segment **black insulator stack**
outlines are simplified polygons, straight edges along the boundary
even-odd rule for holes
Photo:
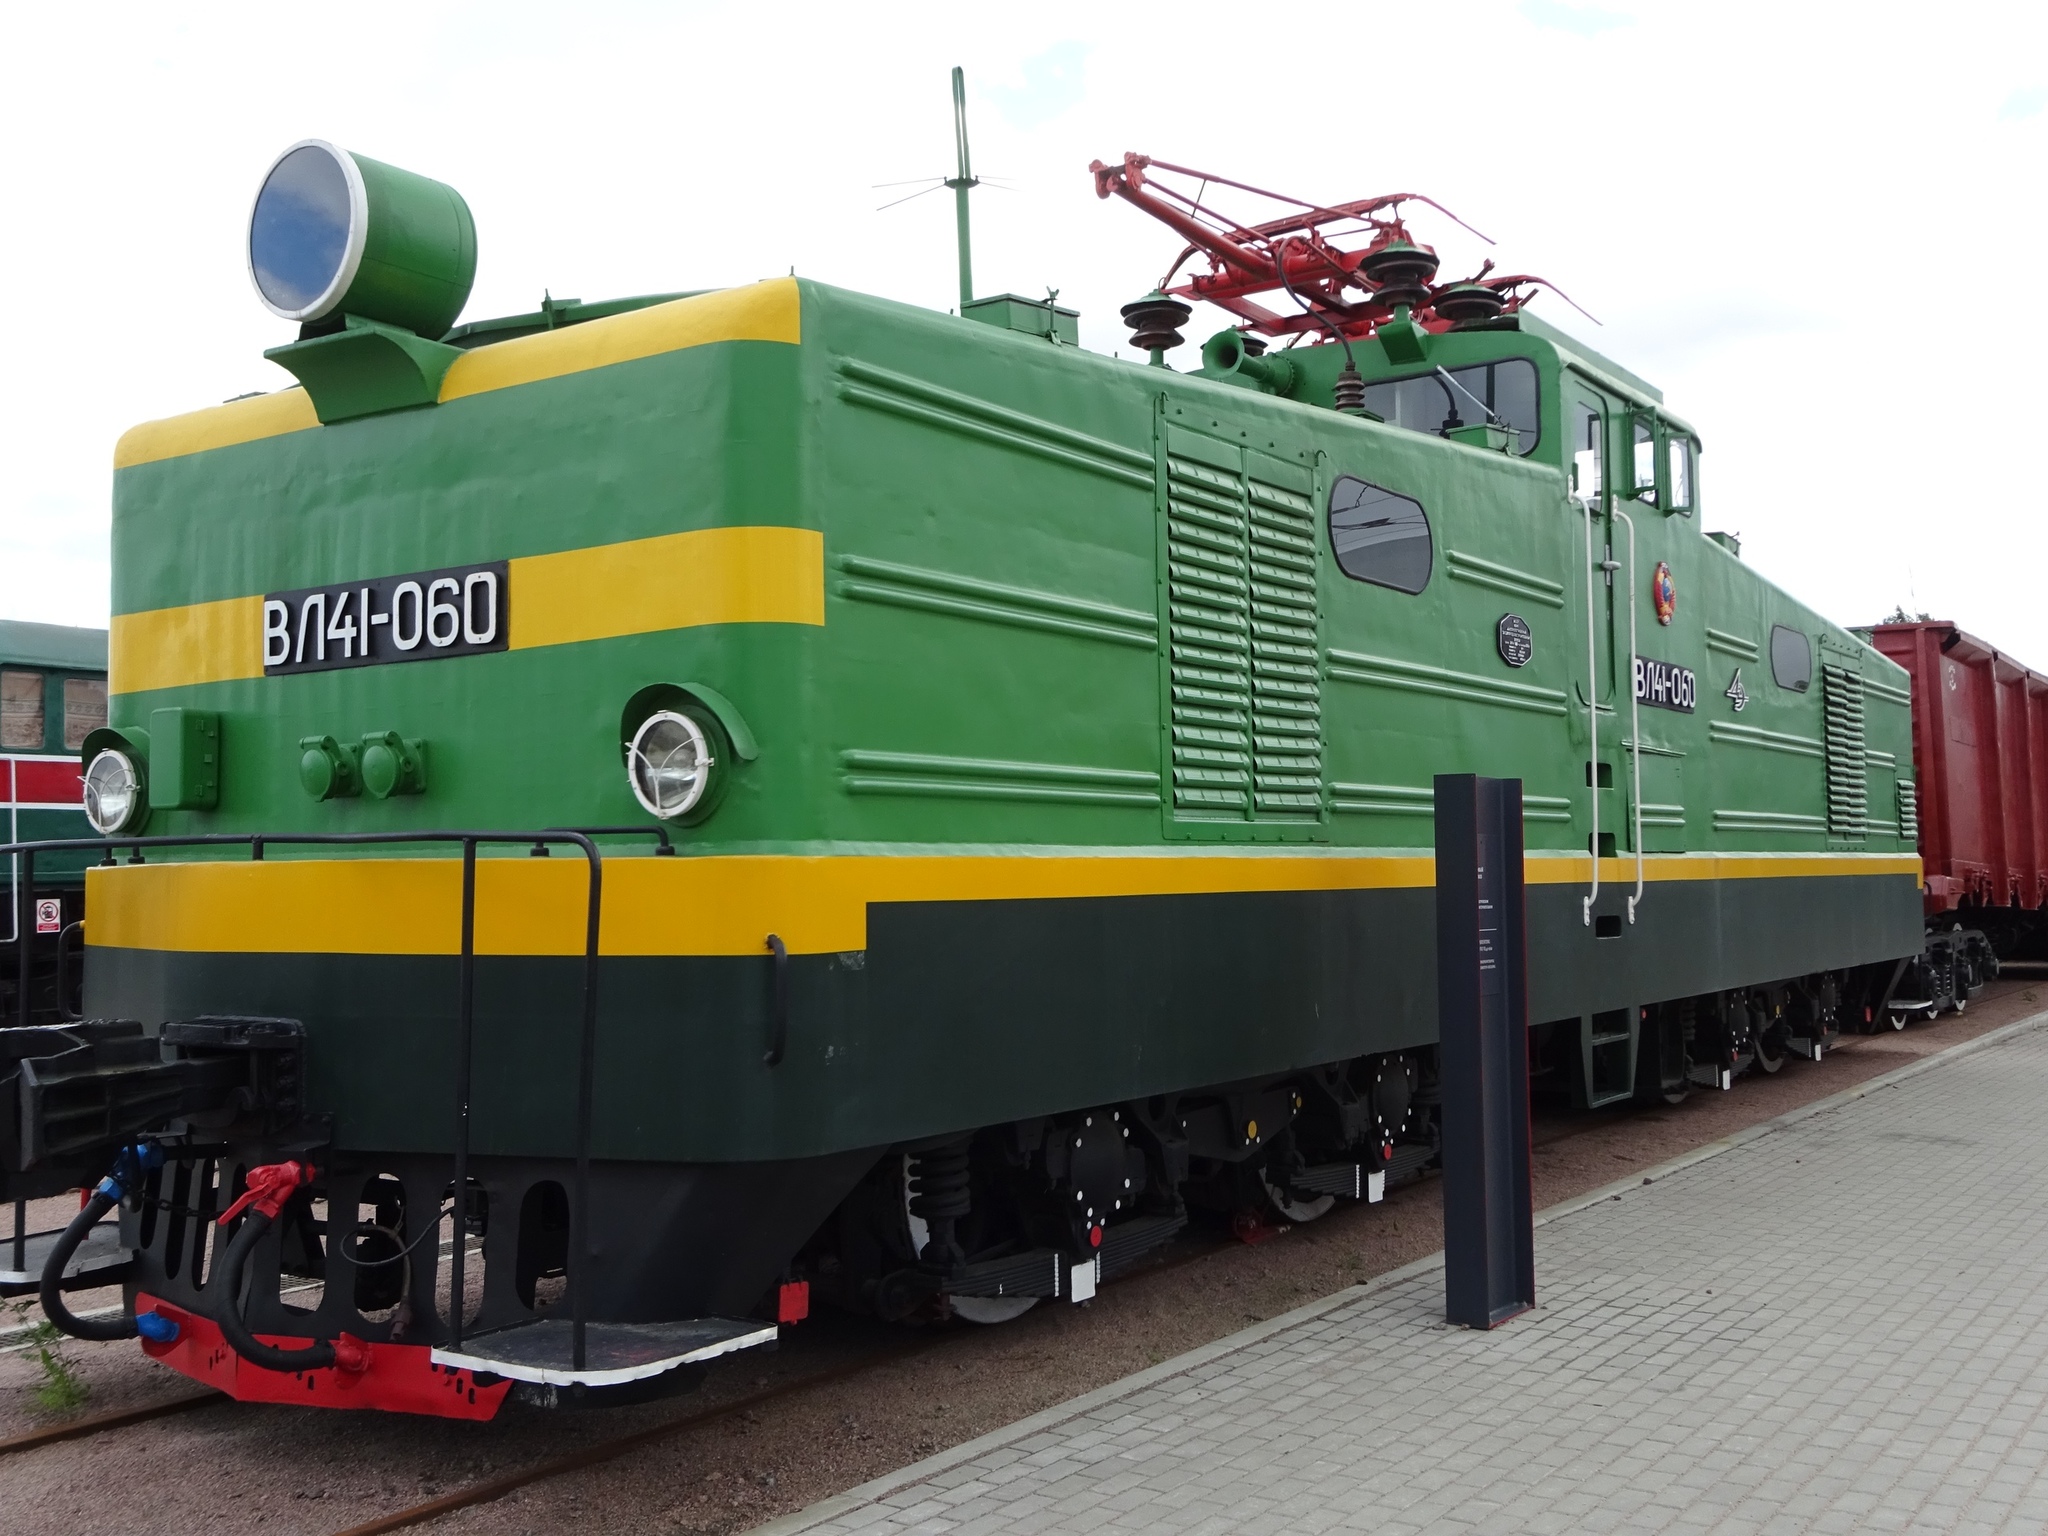
[[[1506,296],[1496,289],[1475,282],[1449,285],[1437,294],[1432,305],[1438,316],[1455,324],[1481,322],[1497,318],[1505,311]]]
[[[971,1211],[968,1137],[946,1145],[914,1153],[909,1179],[909,1209],[928,1224],[928,1242],[919,1257],[926,1263],[952,1269],[966,1262],[956,1237],[956,1222]]]
[[[1333,390],[1333,405],[1335,410],[1341,413],[1357,415],[1365,413],[1365,383],[1353,364],[1348,361],[1336,380]]]
[[[1438,258],[1431,249],[1397,239],[1367,254],[1359,263],[1359,269],[1375,286],[1374,299],[1382,305],[1420,307],[1428,298],[1428,286],[1437,272]]]
[[[1131,342],[1137,349],[1160,353],[1181,346],[1185,339],[1178,329],[1191,317],[1192,311],[1189,305],[1156,290],[1140,299],[1122,306],[1120,313],[1132,332]]]

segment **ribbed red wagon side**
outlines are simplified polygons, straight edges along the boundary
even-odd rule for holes
[[[2044,938],[2040,911],[2048,900],[2048,678],[1945,621],[1879,625],[1872,632],[1873,645],[1912,674],[1913,734],[1919,832],[1929,916],[1955,911],[1990,935],[2002,956],[2033,952]]]

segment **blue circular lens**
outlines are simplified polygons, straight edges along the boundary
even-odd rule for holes
[[[251,220],[249,245],[252,268],[260,293],[274,308],[293,313],[303,311],[328,291],[341,271],[348,248],[351,205],[347,178],[334,153],[323,147],[306,144],[279,160],[259,192]]]

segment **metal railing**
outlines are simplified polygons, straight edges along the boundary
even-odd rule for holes
[[[240,834],[65,839],[0,845],[0,855],[20,855],[19,874],[15,887],[20,974],[18,986],[19,1023],[29,1025],[34,929],[32,900],[36,854],[102,851],[101,867],[117,865],[116,852],[130,851],[129,864],[142,863],[146,849],[248,847],[251,861],[263,861],[267,846],[461,845],[462,879],[457,1028],[458,1034],[454,1163],[455,1239],[451,1256],[449,1326],[451,1348],[461,1346],[463,1328],[474,1017],[476,859],[480,845],[531,845],[536,853],[558,843],[580,848],[589,867],[575,1131],[576,1141],[575,1193],[571,1213],[573,1263],[570,1274],[573,1369],[585,1368],[590,1266],[589,1192],[602,894],[602,858],[593,836],[627,835],[656,837],[658,855],[674,854],[666,829],[645,826],[539,830],[531,832],[446,830],[339,833]]]

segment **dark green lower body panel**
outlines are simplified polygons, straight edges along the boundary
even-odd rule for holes
[[[602,967],[594,1150],[599,1158],[697,1162],[811,1157],[1066,1110],[1267,1076],[1314,1064],[1426,1044],[1436,1037],[1433,889],[1407,889],[875,905],[867,951],[792,958],[787,1057],[767,1065],[773,978],[768,957],[607,958]],[[209,1012],[286,1016],[307,1022],[313,1109],[333,1116],[340,1147],[425,1153],[449,1146],[455,1076],[456,961],[451,957],[217,954],[91,949],[87,1011],[151,1023]],[[1529,888],[1532,1023],[1902,957],[1920,949],[1920,895],[1908,875],[1655,883],[1617,937],[1597,938],[1581,919],[1582,886]],[[473,1146],[480,1155],[569,1157],[575,1096],[581,962],[570,957],[484,958],[477,962]],[[1627,891],[1607,888],[1597,912],[1619,913]]]

